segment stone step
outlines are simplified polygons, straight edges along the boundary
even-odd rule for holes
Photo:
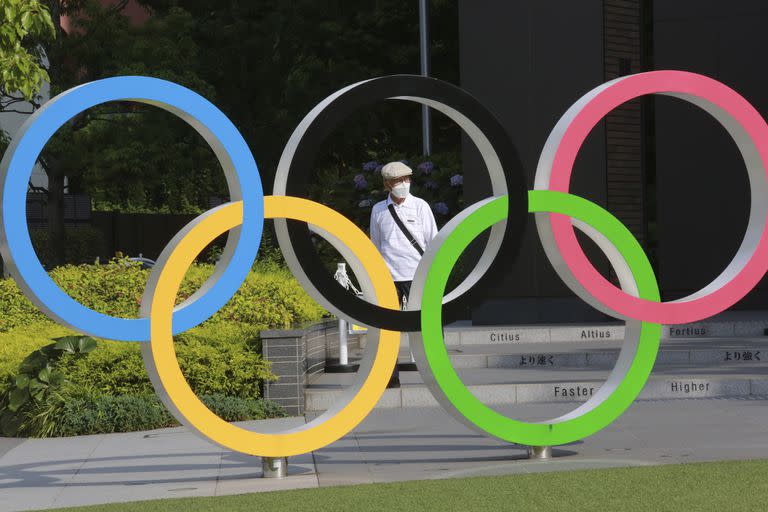
[[[454,368],[516,368],[521,369],[534,367],[557,368],[611,369],[615,366],[621,346],[618,345],[604,348],[580,348],[568,351],[558,350],[549,350],[544,346],[533,346],[507,353],[489,350],[465,352],[460,349],[449,349],[450,358]],[[693,367],[710,366],[719,366],[738,363],[768,365],[768,342],[748,344],[719,345],[704,349],[699,345],[694,348],[676,347],[667,348],[662,346],[656,358],[656,368],[672,365],[689,365]]]
[[[464,345],[487,344],[544,343],[623,340],[624,336],[624,323],[604,323],[602,324],[584,324],[496,326],[448,326],[444,329],[445,343],[450,346]],[[762,337],[768,327],[768,317],[764,320],[713,321],[692,324],[663,326],[662,338],[666,339],[687,338],[723,338]]]
[[[454,368],[563,368],[611,369],[615,364],[624,340],[598,341],[592,340],[581,342],[494,344],[446,346]],[[662,340],[655,367],[674,365],[688,365],[694,367],[736,364],[768,365],[768,337],[719,339],[681,338]],[[409,357],[407,335],[404,335],[401,344],[400,361],[406,361]],[[357,348],[350,349],[350,360],[355,361],[361,359],[364,349]]]
[[[472,393],[479,399],[490,406],[537,403],[584,402],[598,390],[607,376],[608,371],[570,370],[529,370],[459,369],[457,371]],[[715,372],[678,367],[660,370],[655,370],[638,399],[655,399],[706,398],[723,397],[732,398],[768,395],[768,367],[752,365],[747,366],[731,365]],[[421,382],[417,373],[401,373],[402,388],[386,390],[376,408],[386,408],[439,406],[428,390]],[[347,374],[342,377],[335,376],[331,379],[322,376],[305,391],[305,407],[307,411],[320,411],[328,409],[340,398],[343,386],[354,378],[354,374]]]

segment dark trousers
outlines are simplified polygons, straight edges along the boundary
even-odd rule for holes
[[[399,303],[402,307],[404,297],[407,301],[408,294],[409,296],[412,281],[395,281],[395,286],[397,291]],[[390,381],[399,381],[399,370],[396,364]]]

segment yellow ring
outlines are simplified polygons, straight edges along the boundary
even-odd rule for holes
[[[380,340],[371,371],[357,394],[337,414],[318,424],[313,425],[317,420],[287,432],[272,434],[259,433],[243,429],[224,421],[208,409],[193,392],[182,373],[178,363],[172,337],[172,315],[178,290],[186,271],[203,248],[218,236],[242,224],[242,202],[234,202],[219,208],[200,220],[178,243],[169,257],[157,281],[150,304],[150,350],[160,385],[173,406],[185,419],[184,423],[219,445],[241,453],[270,457],[282,457],[311,452],[337,440],[349,432],[363,420],[375,406],[386,388],[399,352],[400,337],[398,332],[381,330]],[[328,207],[302,198],[282,196],[266,196],[265,201],[265,218],[285,218],[311,223],[336,236],[354,252],[364,266],[373,284],[378,304],[396,310],[398,302],[394,284],[384,261],[368,237],[350,220]]]

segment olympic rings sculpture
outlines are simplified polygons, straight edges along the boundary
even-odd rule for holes
[[[616,420],[642,391],[655,362],[663,325],[699,321],[727,309],[750,291],[768,270],[768,125],[752,105],[732,89],[708,77],[682,71],[656,71],[623,77],[598,86],[578,100],[555,125],[541,153],[532,190],[528,192],[522,166],[512,142],[496,118],[465,90],[435,79],[406,75],[386,76],[349,85],[323,100],[300,123],[288,141],[279,163],[272,196],[264,196],[256,163],[242,136],[223,113],[198,94],[174,83],[147,77],[116,77],[85,84],[56,96],[26,121],[2,159],[2,199],[0,203],[0,251],[23,292],[49,317],[78,331],[100,337],[142,343],[142,356],[156,392],[178,420],[213,443],[242,453],[280,458],[316,450],[346,435],[375,407],[387,384],[399,350],[399,331],[411,331],[411,347],[425,385],[446,410],[469,427],[509,442],[541,447],[564,444],[592,435]],[[90,107],[119,99],[153,104],[182,118],[197,130],[213,149],[226,175],[232,201],[200,215],[179,232],[165,248],[152,272],[142,300],[141,319],[115,318],[92,311],[70,298],[50,279],[34,253],[25,221],[26,186],[33,166],[46,142],[63,123]],[[746,235],[732,263],[704,289],[678,301],[661,302],[657,282],[644,251],[625,226],[602,207],[567,192],[574,160],[587,134],[603,116],[624,102],[648,93],[674,96],[699,106],[721,123],[735,141],[746,164],[751,188],[751,209]],[[333,407],[310,423],[279,433],[258,433],[229,424],[214,414],[196,397],[179,368],[172,336],[197,325],[213,315],[237,291],[257,255],[264,219],[274,219],[278,242],[291,271],[313,299],[340,317],[369,327],[370,338],[355,381]],[[625,339],[616,365],[597,393],[573,411],[543,422],[523,422],[509,418],[482,404],[461,381],[449,360],[441,327],[474,302],[492,279],[516,258],[528,212],[533,213],[545,253],[560,277],[573,292],[598,310],[626,321]],[[341,213],[304,198],[310,170],[324,139],[342,119],[363,106],[385,99],[415,101],[440,111],[459,124],[479,149],[491,178],[492,196],[467,207],[445,225],[429,245],[417,269],[407,311],[400,311],[393,282],[382,258],[364,232]],[[174,308],[176,294],[186,270],[207,243],[228,232],[226,248],[209,281],[185,302]],[[311,231],[329,241],[351,265],[364,293],[364,300],[344,292],[319,263],[310,236]],[[464,281],[447,296],[444,291],[451,270],[466,246],[485,230],[491,231],[482,256]],[[591,238],[605,254],[619,279],[620,290],[602,277],[586,258],[575,237],[574,226]]]

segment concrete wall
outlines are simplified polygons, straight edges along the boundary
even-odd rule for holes
[[[592,87],[617,76],[649,69],[682,69],[707,74],[736,89],[763,113],[768,113],[768,69],[760,63],[761,50],[768,46],[768,3],[757,0],[726,4],[713,0],[681,0],[669,2],[646,0],[560,1],[541,3],[528,0],[515,2],[460,1],[461,85],[487,105],[507,129],[520,152],[530,183],[543,142],[562,113]],[[679,298],[705,286],[724,269],[739,246],[745,230],[749,205],[747,177],[741,157],[723,129],[703,111],[674,99],[657,97],[646,101],[644,111],[637,100],[616,110],[591,134],[576,163],[572,191],[605,206],[630,228],[657,264],[659,282],[664,300]],[[519,259],[485,303],[472,311],[474,324],[605,320],[566,290],[544,257],[531,221]],[[469,201],[486,197],[489,190],[477,152],[464,140],[465,190]],[[768,303],[768,286],[764,283],[733,308],[764,309]],[[590,257],[605,274],[605,263],[595,249],[584,243]]]

